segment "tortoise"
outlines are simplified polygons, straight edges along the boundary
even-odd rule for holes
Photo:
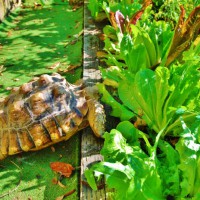
[[[73,135],[89,125],[97,137],[101,137],[104,133],[105,115],[103,106],[94,96],[87,94],[86,88],[84,88],[83,84],[79,85],[71,84],[64,79],[60,74],[54,74],[50,75],[44,74],[17,88],[12,91],[11,94],[0,102],[0,160],[10,155],[16,154],[25,151],[35,151],[46,147],[64,140],[68,140]]]

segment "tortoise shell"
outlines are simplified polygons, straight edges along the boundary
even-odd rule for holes
[[[53,74],[52,76],[48,75],[43,75],[31,81],[12,91],[10,95],[0,102],[0,159],[4,158],[8,155],[12,155],[24,151],[31,151],[38,150],[60,141],[68,139],[78,131],[84,128],[90,124],[91,127],[97,136],[101,136],[104,131],[105,114],[102,106],[98,101],[87,96],[85,91],[82,86],[73,85],[69,83],[62,77],[58,74]]]

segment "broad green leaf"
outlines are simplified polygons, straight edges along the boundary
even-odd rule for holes
[[[173,32],[171,29],[170,25],[168,23],[161,21],[153,21],[151,25],[147,27],[151,30],[147,31],[149,32],[149,35],[152,40],[154,44],[156,49],[157,61],[158,63],[161,62],[163,66],[165,64],[166,60],[169,50],[171,43],[172,38],[174,33]]]
[[[182,124],[182,126],[184,130],[179,141],[176,145],[176,148],[180,156],[180,162],[179,169],[181,170],[182,174],[182,180],[180,184],[181,188],[181,195],[182,197],[186,197],[188,195],[193,196],[194,194],[194,188],[196,177],[196,175],[198,175],[199,167],[197,164],[199,163],[198,158],[199,160],[200,150],[200,144],[197,143],[196,139],[191,131],[186,125],[183,120],[181,120]],[[198,187],[200,186],[199,184]]]
[[[155,120],[159,125],[160,129],[164,128],[168,121],[167,117],[166,119],[166,114],[163,110],[163,107],[166,101],[169,91],[169,86],[168,81],[170,77],[170,73],[169,70],[163,67],[158,67],[156,70],[155,79],[156,77],[155,86],[156,90],[155,91],[155,99],[156,103],[154,112]]]
[[[124,121],[120,123],[119,123],[116,128],[118,130],[122,133],[123,137],[126,138],[127,142],[131,144],[135,143],[136,142],[137,142],[139,136],[138,132],[139,132],[138,128],[137,130],[132,123],[128,121]]]
[[[118,83],[120,81],[125,78],[123,72],[123,71],[120,67],[116,66],[111,66],[111,67],[104,69],[105,68],[100,68],[102,76],[104,80],[107,79],[111,79],[109,80],[116,81]]]
[[[124,104],[125,105],[134,112],[136,112],[138,114],[139,111],[146,111],[149,118],[152,118],[152,114],[151,103],[151,93],[149,97],[149,95],[148,91],[151,86],[148,82],[152,82],[154,78],[154,72],[150,70],[146,69],[140,71],[136,74],[134,82],[129,80],[120,82],[118,89],[118,93],[120,98]],[[149,103],[150,105],[149,107],[147,106]]]
[[[101,6],[103,1],[102,0],[98,1],[100,0],[90,0],[88,6],[89,10],[90,8],[91,14],[93,17],[97,17],[98,13],[102,10]]]
[[[122,120],[128,120],[132,118],[133,116],[134,118],[134,113],[132,112],[124,106],[122,105],[113,98],[106,89],[104,85],[102,84],[98,84],[99,92],[103,95],[101,99],[102,99],[102,101],[106,103],[112,107],[112,110],[111,115],[117,117],[118,117]]]
[[[114,129],[109,133],[106,133],[104,134],[105,142],[103,147],[101,151],[101,153],[104,157],[105,161],[109,160],[113,160],[123,162],[126,157],[127,154],[131,154],[132,153],[132,149],[127,145],[126,140],[119,131],[118,131]]]
[[[129,51],[128,58],[126,60],[127,65],[130,72],[135,73],[139,71],[141,69],[148,68],[150,67],[150,63],[148,53],[144,44],[140,43],[142,44],[135,45],[130,52]]]
[[[121,52],[120,52],[123,56],[127,57],[130,52],[132,49],[134,44],[130,35],[128,34],[125,35],[124,34],[122,40],[120,44],[120,48]]]
[[[141,150],[139,143],[137,142],[132,146],[128,143],[127,143],[125,138],[123,137],[124,133],[123,134],[117,130],[113,129],[110,133],[106,133],[104,136],[105,140],[101,153],[104,157],[105,162],[98,163],[94,165],[89,169],[91,170],[90,174],[92,174],[92,170],[95,176],[98,177],[102,174],[105,174],[106,182],[109,188],[114,188],[116,193],[116,199],[133,199],[137,198],[144,199],[164,199],[162,192],[162,187],[160,177],[157,171],[156,164],[155,160],[154,160]],[[121,128],[126,125],[121,123],[120,128]],[[122,130],[122,132],[126,132],[126,130]],[[129,124],[130,128],[132,126]]]
[[[144,181],[143,184],[142,190],[146,199],[160,200],[164,200],[165,199],[163,194],[162,191],[163,188],[161,180],[160,181],[160,176],[158,175],[157,170],[151,170],[147,176]]]
[[[134,112],[138,114],[142,114],[147,124],[151,127],[158,133],[166,124],[166,120],[162,109],[168,94],[168,85],[169,73],[168,69],[160,67],[154,72],[149,69],[145,69],[138,72],[135,76],[134,82],[129,81],[125,82],[124,81],[119,84],[118,90],[119,96],[125,106],[126,106]]]
[[[97,187],[93,172],[92,170],[86,169],[84,172],[84,174],[86,178],[88,183],[93,190],[97,190]]]

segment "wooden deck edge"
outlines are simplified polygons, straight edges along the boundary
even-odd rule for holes
[[[98,36],[100,30],[96,26],[93,20],[87,7],[88,3],[86,0],[84,2],[84,26],[83,49],[83,79],[87,87],[88,86],[93,86],[97,82],[101,80],[100,70],[98,70],[99,62],[97,58],[96,59],[96,54],[99,49],[100,43]],[[81,171],[80,200],[102,200],[106,199],[106,190],[107,189],[103,188],[97,191],[94,191],[89,187],[83,184],[84,179],[84,173],[85,169],[95,162],[102,160],[102,157],[99,152],[104,142],[100,139],[95,137],[90,128],[88,128],[83,131],[82,135],[81,144]],[[87,88],[90,90],[90,87]]]

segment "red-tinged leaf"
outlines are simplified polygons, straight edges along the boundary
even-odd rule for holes
[[[152,4],[152,1],[150,0],[144,0],[142,7],[139,11],[138,11],[130,18],[127,29],[128,29],[128,31],[132,30],[130,29],[130,25],[133,25],[131,24],[135,25],[139,19],[140,19],[146,8]]]
[[[117,25],[122,33],[124,32],[125,25],[126,21],[125,18],[121,12],[117,11],[115,14],[115,18]]]
[[[109,15],[109,19],[112,26],[116,29],[117,27],[115,16],[115,13],[114,12],[110,12]]]
[[[153,3],[152,0],[144,0],[142,8],[142,10],[144,10]]]
[[[143,6],[142,6],[141,10],[140,10],[133,15],[130,19],[127,17],[125,18],[123,14],[120,11],[112,12],[109,13],[109,19],[111,24],[116,30],[118,27],[123,34],[124,32],[127,31],[129,32],[131,29],[130,30],[130,25],[135,25],[137,22],[141,17],[147,7],[152,4],[152,1],[150,0],[144,0]]]
[[[75,168],[72,167],[72,165],[66,163],[60,162],[54,162],[50,163],[50,166],[53,171],[57,172],[66,177],[70,177],[72,173],[72,172]]]
[[[124,29],[126,25],[126,20],[122,13],[119,11],[115,11],[117,12],[110,12],[109,15],[109,19],[111,24],[116,30],[118,27],[123,34],[124,30]]]
[[[182,52],[188,49],[192,43],[198,37],[200,29],[200,6],[196,7],[190,14],[186,21],[184,19],[185,15],[185,11],[183,6],[181,6],[181,11],[180,15],[179,20],[175,29],[175,31],[171,46],[169,52],[166,63],[166,66],[168,66],[176,59],[180,56],[181,56]]]
[[[131,18],[129,22],[129,25],[133,24],[134,26],[141,17],[144,11],[145,10],[140,10],[134,14]]]

